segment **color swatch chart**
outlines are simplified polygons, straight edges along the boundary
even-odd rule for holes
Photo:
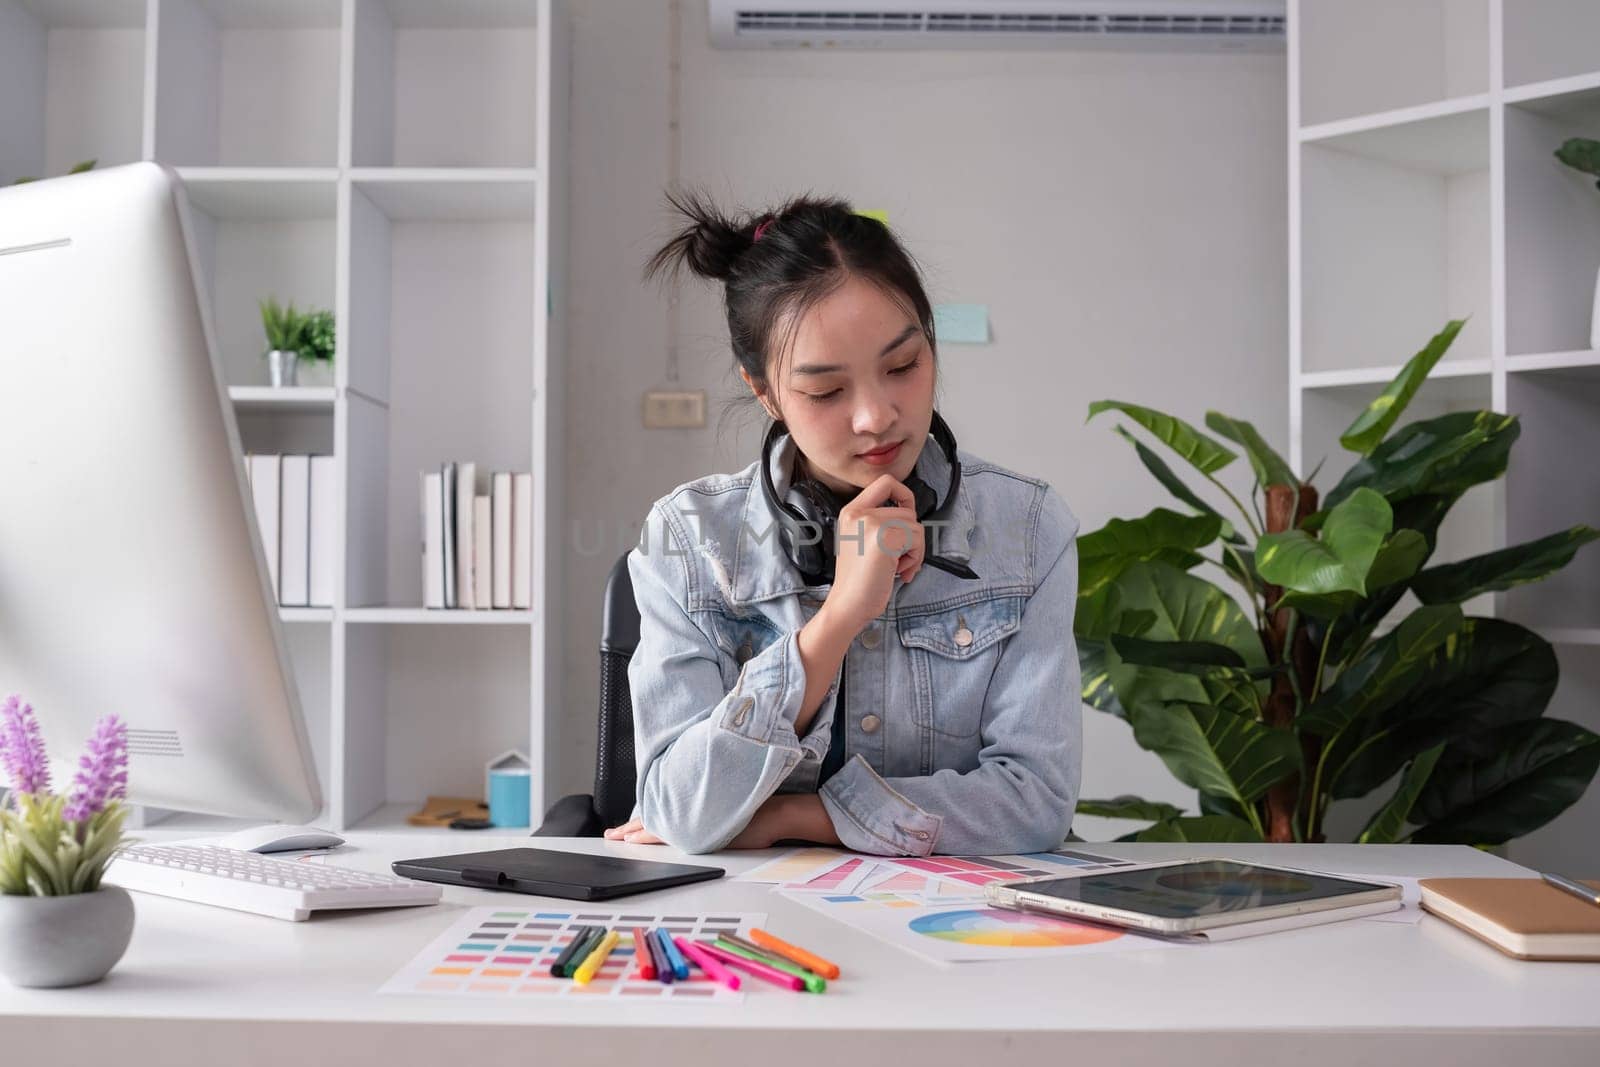
[[[1057,852],[1011,857],[958,857],[935,856],[924,858],[895,857],[881,861],[937,878],[980,888],[992,882],[1065,875],[1071,869],[1111,867],[1128,865],[1123,861],[1069,852]]]
[[[745,994],[728,989],[697,970],[687,980],[668,984],[639,978],[632,936],[633,927],[662,927],[669,933],[693,939],[710,939],[721,933],[745,934],[766,922],[766,913],[734,912],[700,914],[548,908],[526,909],[484,907],[471,909],[381,987],[379,993],[487,997],[559,997],[608,1001],[617,998],[691,1002],[739,1002]],[[578,927],[597,924],[621,933],[620,941],[588,986],[550,976],[550,966],[572,940]]]

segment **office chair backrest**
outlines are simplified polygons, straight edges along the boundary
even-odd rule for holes
[[[632,706],[627,668],[638,643],[640,619],[625,553],[611,569],[605,588],[600,649],[600,700],[594,806],[606,826],[620,825],[631,816],[635,803],[636,775]]]

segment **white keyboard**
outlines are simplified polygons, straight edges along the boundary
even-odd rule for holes
[[[305,921],[313,911],[436,904],[442,897],[442,887],[385,874],[375,874],[209,845],[148,845],[128,846],[117,853],[107,869],[105,881],[129,889],[295,921]]]

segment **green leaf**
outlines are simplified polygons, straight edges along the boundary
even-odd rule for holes
[[[1113,427],[1114,431],[1130,443],[1144,466],[1164,487],[1181,501],[1203,514],[1216,517],[1220,523],[1221,537],[1230,543],[1241,545],[1245,543],[1229,521],[1191,490],[1158,455],[1142,443],[1121,425]]]
[[[1122,412],[1144,428],[1203,473],[1209,475],[1223,468],[1237,458],[1235,453],[1202,434],[1183,420],[1149,408],[1114,400],[1105,400],[1092,403],[1089,408],[1089,419],[1104,411],[1113,410]]]
[[[1214,515],[1187,516],[1162,508],[1156,508],[1141,518],[1132,520],[1111,519],[1103,528],[1079,537],[1079,596],[1093,593],[1134,563],[1158,558],[1185,571],[1204,561],[1196,550],[1214,542],[1220,530],[1220,520]]]
[[[67,171],[67,174],[78,174],[92,170],[96,165],[97,159],[89,159],[76,164]]]
[[[1465,325],[1465,319],[1451,321],[1408,361],[1380,396],[1363,411],[1340,438],[1341,445],[1347,449],[1364,455],[1370,453],[1383,439],[1405,410],[1428,375]]]
[[[1378,552],[1368,572],[1366,583],[1368,596],[1412,577],[1430,552],[1424,536],[1415,530],[1403,529],[1396,531]],[[1366,599],[1362,594],[1346,591],[1320,595],[1290,591],[1282,596],[1277,603],[1278,607],[1293,608],[1320,620],[1332,620],[1356,610]],[[1405,589],[1401,586],[1397,598]]]
[[[1418,843],[1499,844],[1543,826],[1580,798],[1600,767],[1600,736],[1571,722],[1541,718],[1518,722],[1450,746],[1419,797],[1415,809],[1425,823],[1410,839]]]
[[[1403,698],[1420,675],[1430,652],[1463,627],[1464,619],[1458,605],[1420,607],[1376,643],[1362,657],[1347,667],[1296,720],[1298,728],[1315,736],[1331,739],[1355,721],[1387,708]]]
[[[1570,563],[1578,548],[1600,537],[1600,531],[1585,525],[1579,525],[1556,534],[1454,563],[1428,569],[1411,582],[1411,588],[1423,603],[1459,602],[1483,593],[1508,589],[1518,585],[1541,580]]]
[[[1287,463],[1260,435],[1253,425],[1246,421],[1232,418],[1215,411],[1209,411],[1206,416],[1206,426],[1219,435],[1241,446],[1254,472],[1257,482],[1263,486],[1277,484],[1298,488],[1301,483]]]
[[[1181,809],[1168,803],[1152,801],[1130,794],[1124,794],[1110,799],[1079,799],[1076,809],[1078,814],[1112,818],[1135,819],[1158,821],[1175,818],[1182,814]]]
[[[1139,833],[1134,840],[1141,842],[1259,842],[1263,839],[1247,821],[1225,815],[1207,815],[1170,819],[1156,824]]]
[[[1237,601],[1213,584],[1159,561],[1134,564],[1116,579],[1123,611],[1149,611],[1155,616],[1151,624],[1137,636],[1153,641],[1202,642],[1221,645],[1237,653],[1247,667],[1266,667],[1266,656],[1258,635]]]
[[[1555,157],[1564,164],[1585,173],[1592,175],[1600,175],[1600,141],[1586,138],[1568,138],[1554,153]],[[1600,189],[1600,180],[1596,184]]]
[[[1442,743],[1419,754],[1408,767],[1404,778],[1394,794],[1379,811],[1374,814],[1358,838],[1360,844],[1393,843],[1399,840],[1401,831],[1408,820],[1412,809],[1445,747]]]
[[[1468,618],[1459,633],[1453,634],[1431,652],[1404,699],[1391,705],[1365,724],[1349,754],[1342,755],[1329,789],[1336,798],[1361,796],[1382,785],[1418,754],[1439,743],[1490,731],[1519,720],[1539,718],[1544,712],[1556,689],[1560,669],[1551,643],[1526,628],[1502,619]]]
[[[1328,512],[1363,486],[1381,494],[1393,505],[1417,495],[1456,497],[1472,486],[1497,479],[1504,474],[1510,450],[1521,430],[1517,416],[1480,411],[1454,413],[1408,424],[1378,445],[1371,453],[1354,465],[1324,500],[1325,510],[1307,519],[1302,528],[1314,529],[1325,519]],[[1422,529],[1414,523],[1405,523],[1412,528]]]
[[[1393,515],[1389,503],[1376,492],[1361,487],[1330,511],[1319,540],[1300,530],[1265,535],[1259,541],[1256,553],[1256,567],[1266,581],[1297,592],[1321,594],[1349,591],[1365,596],[1367,575],[1392,525]]]
[[[1356,655],[1379,625],[1385,620],[1407,592],[1408,586],[1397,581],[1381,588],[1374,585],[1369,578],[1369,596],[1336,622],[1334,639],[1329,649],[1329,663],[1341,663]],[[1459,497],[1424,495],[1410,498],[1393,505],[1395,530],[1409,529],[1419,532],[1427,543],[1427,554],[1432,555],[1440,524]]]
[[[1084,703],[1121,718],[1126,717],[1112,680],[1112,668],[1119,662],[1113,658],[1115,654],[1103,639],[1088,639],[1080,637],[1076,641],[1080,666],[1082,697]]]
[[[1202,669],[1216,667],[1243,669],[1246,665],[1242,656],[1231,648],[1207,642],[1155,641],[1119,635],[1114,635],[1111,642],[1125,662],[1139,666],[1149,666],[1181,671],[1188,668]]]
[[[1243,805],[1301,768],[1300,743],[1291,731],[1270,727],[1244,715],[1206,705],[1137,703],[1125,704],[1139,746],[1154,752],[1180,781],[1203,792],[1228,797]]]

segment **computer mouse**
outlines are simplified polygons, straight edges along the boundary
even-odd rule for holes
[[[326,848],[330,848],[344,843],[344,837],[316,827],[278,824],[269,824],[239,831],[226,835],[215,842],[222,847],[261,853]]]

